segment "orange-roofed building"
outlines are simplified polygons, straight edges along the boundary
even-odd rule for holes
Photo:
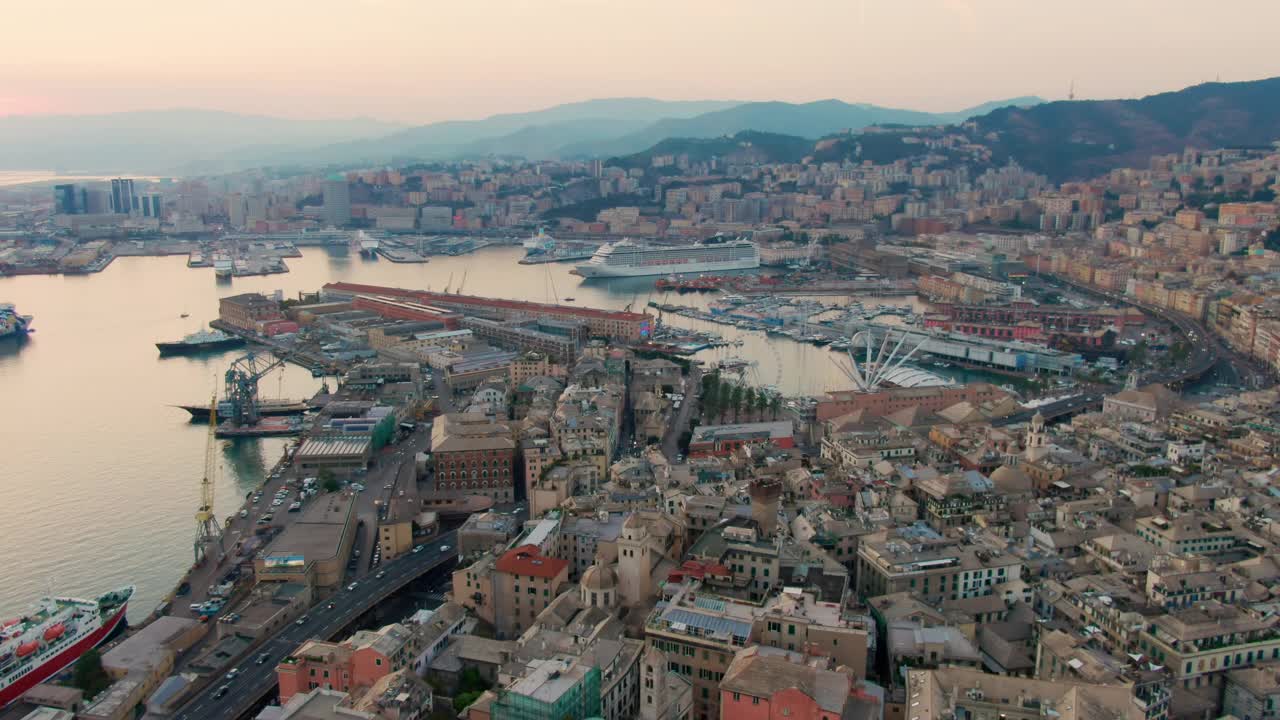
[[[418,638],[410,628],[399,624],[391,624],[374,631],[360,631],[341,643],[312,640],[307,641],[282,661],[276,668],[281,704],[286,703],[296,694],[320,688],[350,693],[369,687],[385,676],[400,669],[413,666],[420,651]]]
[[[548,606],[569,583],[569,561],[547,556],[535,545],[524,545],[505,552],[495,560],[488,553],[472,566],[493,564],[484,581],[489,591],[461,592],[459,602],[473,609],[481,618],[492,619],[498,639],[510,639],[518,636],[531,626],[540,612]],[[455,572],[455,589],[457,578],[467,573],[466,569]]]

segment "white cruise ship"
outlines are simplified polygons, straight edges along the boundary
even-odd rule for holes
[[[760,256],[757,246],[746,240],[711,241],[700,244],[677,246],[649,246],[625,240],[599,247],[587,263],[576,266],[576,272],[583,277],[626,277],[715,272],[759,268]]]

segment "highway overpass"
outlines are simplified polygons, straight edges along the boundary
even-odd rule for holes
[[[175,720],[233,720],[251,711],[276,689],[275,669],[278,663],[307,639],[331,639],[379,603],[424,575],[447,566],[457,559],[456,531],[443,534],[419,550],[383,564],[379,569],[384,574],[381,578],[371,575],[359,580],[352,589],[346,585],[337,593],[317,603],[299,624],[290,624],[260,645],[238,665],[240,672],[232,680],[216,679],[192,697],[174,716]],[[228,689],[221,697],[214,697],[224,684]],[[264,652],[267,658],[261,664],[255,661]]]

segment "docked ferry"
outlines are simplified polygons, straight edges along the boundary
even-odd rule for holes
[[[652,246],[625,240],[605,245],[598,249],[587,263],[576,266],[576,273],[586,278],[601,277],[627,277],[728,271],[759,268],[760,254],[756,245],[746,240],[724,240],[712,239],[702,243],[678,246]]]
[[[0,708],[7,707],[34,686],[51,678],[72,665],[84,653],[102,643],[124,622],[128,602],[135,590],[132,585],[102,595],[95,599],[81,599],[65,597],[48,597],[41,600],[24,616],[5,620],[0,628]]]

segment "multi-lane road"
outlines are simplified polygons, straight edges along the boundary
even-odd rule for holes
[[[1200,323],[1186,316],[1139,302],[1125,296],[1081,285],[1062,278],[1057,279],[1080,291],[1106,298],[1115,302],[1133,305],[1173,325],[1183,336],[1189,348],[1189,355],[1173,367],[1148,373],[1142,377],[1145,383],[1170,384],[1195,380],[1206,374],[1218,363],[1220,348],[1219,344]],[[1087,408],[1100,406],[1107,392],[1092,391],[1083,394],[1066,398],[1043,405],[1033,410],[1022,411],[998,420],[996,424],[1005,425],[1029,421],[1038,410],[1046,419],[1073,414]]]
[[[299,622],[285,627],[257,648],[237,666],[238,671],[233,678],[216,680],[196,694],[175,716],[175,720],[233,720],[251,710],[276,688],[276,665],[307,639],[328,639],[379,602],[408,583],[456,558],[456,532],[443,534],[419,550],[383,564],[379,573],[361,579],[352,586],[345,586],[333,595],[318,602]]]

